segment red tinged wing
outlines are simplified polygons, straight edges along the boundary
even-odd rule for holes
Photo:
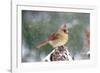
[[[48,39],[39,43],[36,47],[37,48],[41,48],[41,47],[46,45],[47,43],[48,45],[49,40],[52,41],[58,39],[57,36],[57,34],[53,33],[54,34],[50,35]]]
[[[58,39],[57,34],[54,33],[50,35],[48,39],[48,40],[52,40],[50,41]]]

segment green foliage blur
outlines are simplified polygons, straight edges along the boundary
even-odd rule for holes
[[[42,59],[50,53],[53,49],[49,44],[45,46],[44,45],[41,49],[37,49],[36,46],[38,44],[42,41],[46,40],[50,34],[57,31],[62,24],[66,24],[68,25],[69,33],[69,39],[67,44],[66,45],[71,53],[73,57],[73,55],[74,55],[82,49],[83,45],[83,34],[86,27],[89,26],[90,18],[90,14],[88,13],[82,13],[66,12],[55,12],[39,11],[34,11],[26,10],[22,10],[22,46],[23,44],[22,49],[22,62],[34,62],[41,61],[41,59]]]

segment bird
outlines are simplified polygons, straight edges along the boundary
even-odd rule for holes
[[[58,30],[50,35],[47,39],[39,43],[36,47],[36,48],[40,48],[46,45],[46,44],[50,44],[53,48],[62,47],[68,42],[68,31],[67,24],[62,24]]]

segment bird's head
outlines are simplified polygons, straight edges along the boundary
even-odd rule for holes
[[[64,33],[68,34],[68,29],[67,24],[63,24],[63,26],[62,24],[59,30],[64,32]]]

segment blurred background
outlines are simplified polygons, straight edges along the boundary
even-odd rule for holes
[[[21,59],[22,57],[22,62],[39,62],[49,54],[53,49],[49,44],[45,46],[40,49],[37,49],[36,46],[38,44],[42,41],[48,38],[48,37],[51,33],[56,32],[59,27],[63,24],[67,24],[69,32],[69,39],[67,44],[66,45],[68,48],[69,52],[70,52],[73,59],[74,60],[83,60],[90,59],[90,53],[89,55],[90,47],[90,14],[88,13],[82,13],[66,12],[56,12],[38,11],[22,10],[22,49],[21,53],[22,55]]]

